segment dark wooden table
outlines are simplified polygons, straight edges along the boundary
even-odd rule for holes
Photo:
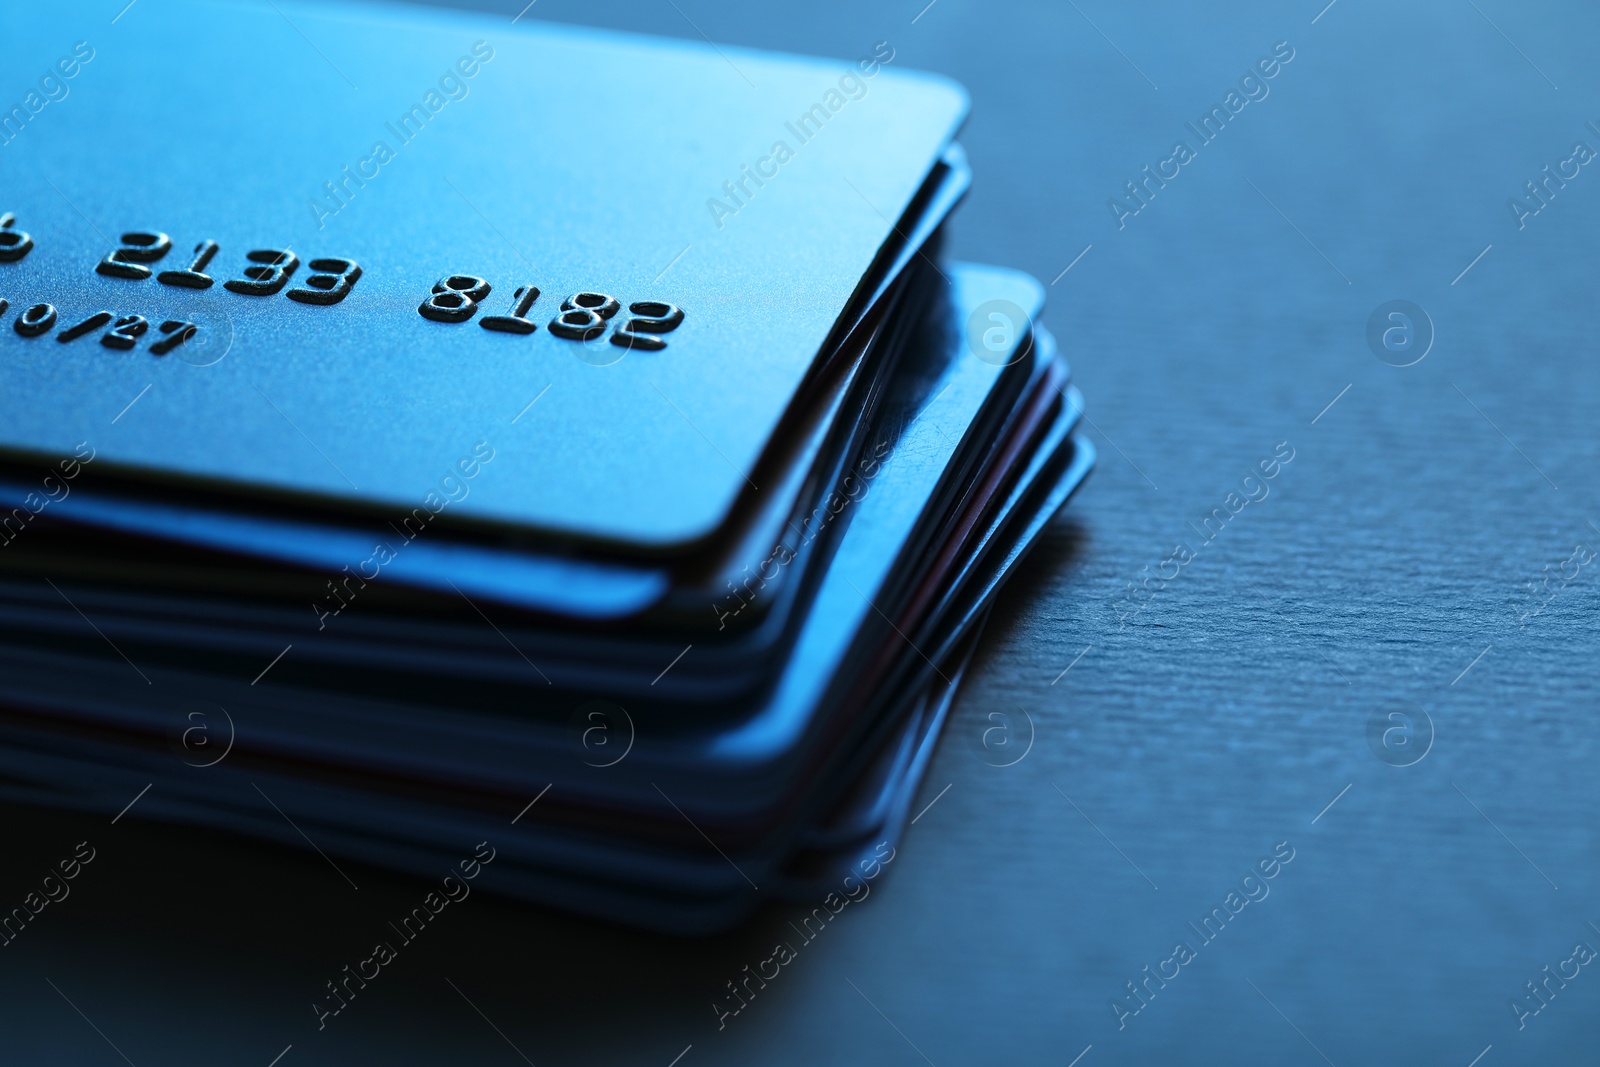
[[[738,933],[706,943],[651,937],[481,898],[430,934],[321,1034],[308,1011],[349,928],[411,907],[415,884],[367,871],[353,894],[315,857],[142,824],[8,809],[0,892],[20,899],[65,841],[93,840],[100,852],[55,921],[0,952],[0,1058],[16,1063],[255,1064],[348,1064],[1082,1064],[1581,1064],[1600,1057],[1600,967],[1584,966],[1574,944],[1600,947],[1596,605],[1600,589],[1595,304],[1600,169],[1577,161],[1575,141],[1600,151],[1596,9],[1488,1],[1182,4],[1057,3],[738,4],[717,0],[540,1],[533,16],[850,59],[890,40],[899,66],[943,71],[968,85],[975,104],[965,137],[977,185],[953,227],[953,254],[1027,269],[1051,284],[1048,322],[1073,360],[1102,456],[1100,470],[1007,591],[916,807],[926,806],[884,877],[720,1031],[712,1005],[786,933],[794,909],[774,907]],[[1414,303],[1412,348],[1368,344],[1369,318],[1394,299]],[[999,716],[1031,750],[1004,768],[978,742]],[[1119,211],[1107,205],[1147,166],[1164,179]],[[1261,82],[1240,79],[1278,46],[1294,56]],[[524,0],[476,0],[508,23]],[[1270,479],[1246,480],[1261,461],[1293,452]],[[1221,106],[1209,144],[1187,127]],[[1555,172],[1538,201],[1523,186]]]

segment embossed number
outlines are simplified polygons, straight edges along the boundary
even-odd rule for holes
[[[549,329],[555,336],[576,340],[587,341],[599,336],[606,328],[607,322],[620,308],[619,302],[607,294],[595,292],[578,292],[563,301],[560,314],[550,322]]]
[[[102,275],[133,280],[142,280],[150,278],[154,272],[142,264],[159,261],[171,250],[172,242],[166,234],[158,232],[129,232],[121,235],[122,245],[108,254],[96,267],[96,271]]]
[[[29,307],[19,315],[13,324],[15,332],[24,337],[37,337],[49,331],[57,321],[58,313],[53,304],[41,303]]]
[[[536,286],[528,285],[517,289],[514,294],[512,307],[508,315],[487,316],[480,321],[480,326],[488,330],[520,334],[529,334],[537,329],[536,323],[526,317],[529,311],[540,295],[540,290]]]
[[[230,291],[244,295],[259,296],[271,296],[280,292],[299,264],[298,257],[288,250],[252,250],[245,255],[251,265],[244,269],[245,278],[226,281],[223,286]]]
[[[309,267],[313,273],[306,278],[304,287],[290,289],[287,294],[289,298],[298,302],[325,306],[339,303],[346,297],[362,274],[362,268],[352,260],[328,258],[310,260]]]
[[[210,239],[197,244],[194,251],[195,257],[190,267],[184,270],[170,270],[159,273],[156,278],[161,284],[196,289],[208,289],[214,284],[214,279],[202,272],[219,250],[218,244]]]
[[[167,320],[160,325],[159,330],[164,336],[150,345],[150,350],[154,355],[163,356],[187,341],[198,332],[198,327],[195,323],[171,320]]]
[[[453,275],[441,279],[434,285],[430,297],[419,306],[419,314],[433,321],[452,323],[465,322],[473,317],[481,301],[488,296],[492,288],[489,282],[477,276]]]
[[[0,217],[0,262],[16,262],[24,258],[33,247],[33,240],[28,233],[15,229],[15,216],[11,213],[2,213]]]
[[[141,315],[128,315],[117,319],[101,338],[102,346],[123,350],[130,350],[136,346],[138,339],[148,330],[149,322]]]
[[[643,301],[629,304],[631,314],[611,336],[612,343],[624,347],[653,351],[658,351],[667,347],[667,342],[658,335],[674,331],[684,319],[683,311],[674,305],[656,301]]]

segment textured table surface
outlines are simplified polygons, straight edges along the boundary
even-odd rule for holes
[[[1593,1062],[1600,1031],[1600,973],[1573,946],[1600,946],[1596,626],[1600,506],[1595,467],[1595,297],[1600,181],[1573,144],[1600,150],[1596,10],[1481,0],[1138,6],[1105,0],[1058,3],[733,4],[717,0],[543,1],[525,15],[852,59],[888,39],[899,65],[945,72],[969,86],[975,106],[964,136],[977,181],[953,228],[953,254],[1027,269],[1051,284],[1047,320],[1072,358],[1102,457],[1099,470],[1005,595],[916,806],[922,813],[885,873],[721,1030],[712,1006],[788,932],[800,909],[773,907],[737,933],[704,943],[645,936],[481,898],[451,914],[320,1034],[308,1013],[351,929],[410,908],[417,883],[362,870],[354,893],[317,857],[125,821],[6,809],[0,894],[20,900],[66,841],[91,840],[100,852],[56,917],[0,952],[0,1040],[7,1062],[315,1064],[1073,1064],[1513,1064]],[[1420,306],[1413,348],[1369,344],[1368,318],[1393,299]],[[1107,203],[1146,167],[1173,175],[1119,212]],[[1239,81],[1278,44],[1293,57],[1264,82]],[[1229,119],[1208,144],[1188,128],[1216,105]],[[1209,942],[1193,929],[1216,908],[1229,920]],[[509,23],[523,0],[476,0]],[[1261,461],[1292,453],[1271,478],[1246,480]],[[1240,882],[1278,849],[1273,879]],[[1555,173],[1537,200],[1524,187]]]

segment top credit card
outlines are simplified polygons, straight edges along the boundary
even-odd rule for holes
[[[0,457],[52,460],[90,444],[97,468],[142,478],[154,489],[184,485],[380,515],[445,495],[451,519],[628,550],[671,552],[715,536],[835,323],[966,113],[966,94],[952,82],[895,68],[892,42],[865,42],[854,60],[799,59],[699,44],[385,6],[144,0],[117,15],[117,3],[0,10],[8,60],[0,80],[0,408]]]

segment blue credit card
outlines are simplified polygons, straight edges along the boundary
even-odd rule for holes
[[[180,676],[245,642],[281,650],[274,614],[241,604],[231,611],[187,611],[185,602],[73,586],[68,591],[112,641],[138,649],[137,658],[189,691],[255,707],[266,716],[257,728],[272,736],[263,747],[294,749],[294,738],[316,737],[329,754],[404,773],[429,767],[434,777],[453,777],[514,792],[536,764],[573,769],[562,725],[541,712],[546,669],[560,679],[563,665],[539,653],[535,634],[510,626],[502,632],[472,618],[466,627],[378,619],[360,642],[338,627],[305,642],[297,630],[283,639],[296,643],[296,655],[259,688],[208,676],[184,683]],[[834,703],[826,700],[862,629],[876,624],[878,609],[897,615],[903,597],[890,589],[923,554],[909,545],[917,528],[938,517],[962,488],[946,478],[962,437],[1005,377],[1004,366],[973,356],[958,329],[929,331],[948,348],[917,354],[933,373],[906,376],[907,390],[883,414],[884,448],[874,448],[857,500],[841,513],[842,541],[776,689],[756,701],[733,728],[669,704],[665,712],[628,700],[642,734],[627,773],[609,776],[608,790],[637,789],[645,800],[654,796],[650,780],[683,791],[683,804],[713,803],[736,780],[755,808],[767,802],[755,794],[783,790],[779,768]],[[1015,272],[959,264],[948,269],[955,283],[948,321],[953,328],[969,320],[973,311],[1001,299],[1036,315],[1044,294],[1037,282]],[[83,621],[47,587],[29,583],[8,591],[5,622],[76,641]],[[407,695],[390,704],[332,696],[309,703],[301,694],[321,683],[361,680],[370,692],[381,674],[404,672]],[[141,678],[116,661],[130,687],[102,681],[102,702],[124,718],[146,702],[158,718],[171,698],[147,694]],[[523,684],[516,705],[505,707],[470,687],[499,678]],[[442,716],[422,703],[435,690],[449,691],[461,704]],[[19,678],[13,690],[57,703],[67,698],[41,692]],[[657,686],[638,693],[641,701],[662,702]],[[540,675],[506,641],[540,662]],[[563,788],[582,789],[582,779],[562,779]],[[660,778],[632,773],[648,764]],[[160,655],[158,645],[174,647],[181,655]],[[47,686],[64,686],[53,672]],[[1034,377],[1028,362],[1015,367]]]
[[[741,700],[752,686],[764,686],[776,666],[764,653],[769,645],[787,649],[810,600],[793,598],[772,622],[781,632],[735,643],[643,634],[643,666],[633,664],[624,633],[609,626],[594,633],[509,615],[480,592],[480,585],[534,583],[560,589],[575,585],[600,605],[653,591],[619,570],[606,584],[600,566],[517,556],[434,540],[430,534],[407,544],[387,569],[409,568],[398,577],[420,585],[423,578],[470,595],[475,610],[453,601],[460,617],[386,610],[378,599],[391,575],[368,591],[345,588],[352,609],[325,618],[340,601],[321,596],[321,581],[308,584],[317,600],[197,598],[174,585],[158,560],[137,559],[125,547],[115,561],[131,573],[102,593],[86,589],[72,594],[112,635],[227,656],[297,645],[297,654],[279,676],[330,671],[341,676],[356,662],[404,671],[413,694],[426,682],[461,694],[460,675],[509,687],[551,681],[558,692],[595,691],[620,700],[641,693],[655,703],[680,705],[697,719],[731,700],[728,678]],[[828,546],[848,522],[859,522],[857,499],[902,493],[904,509],[890,508],[875,549],[884,565],[917,551],[896,538],[927,537],[931,522],[919,522],[919,496],[942,500],[960,491],[958,465],[984,448],[961,447],[976,425],[996,433],[1033,364],[975,357],[962,330],[977,309],[993,305],[1013,308],[1020,325],[1038,319],[1045,295],[1036,281],[1018,272],[961,263],[942,268],[953,282],[926,331],[918,331],[896,376],[896,399],[882,414],[852,466],[853,476],[800,529],[777,534],[795,546]],[[46,518],[57,514],[119,534],[167,533],[180,547],[231,544],[236,552],[294,561],[311,551],[329,551],[329,575],[341,560],[360,559],[370,543],[351,531],[324,531],[278,519],[222,520],[166,505],[103,500],[90,489],[76,489]],[[88,547],[47,566],[54,579],[74,589],[97,579]],[[911,463],[899,453],[917,454],[919,476],[936,479],[928,487],[911,478],[886,488],[878,470]],[[708,621],[742,603],[718,590],[698,608]],[[126,633],[117,619],[131,596],[151,607]],[[666,678],[657,678],[663,664],[693,640],[696,656]],[[49,539],[19,539],[17,551],[52,551]],[[29,487],[0,482],[0,502],[18,499]],[[532,711],[540,696],[517,694],[517,706]],[[749,558],[755,564],[776,554],[770,542]],[[61,622],[72,631],[82,622],[70,612]],[[193,553],[178,552],[182,566],[194,566]],[[211,579],[211,588],[224,589],[225,573]],[[767,590],[738,587],[752,600]],[[751,568],[759,577],[784,567]],[[204,616],[212,625],[195,628],[194,616]],[[1022,348],[1025,332],[1007,342]],[[535,675],[523,655],[540,665]]]
[[[639,551],[679,550],[713,537],[743,496],[761,492],[748,479],[842,320],[875,287],[874,264],[965,113],[965,94],[948,81],[899,69],[891,46],[864,42],[861,56],[824,61],[373,5],[143,1],[112,24],[65,6],[0,12],[17,106],[0,114],[0,420],[0,455],[53,458],[90,441],[100,469],[150,481],[385,515],[446,498],[445,524],[480,524]]]
[[[790,431],[790,454],[762,469],[764,505],[730,537],[715,577],[674,589],[661,561],[622,561],[589,555],[540,553],[522,545],[454,540],[429,527],[425,538],[413,520],[330,523],[268,507],[229,508],[188,499],[151,498],[142,493],[111,493],[78,485],[51,517],[145,539],[155,539],[336,574],[346,567],[365,572],[369,559],[390,557],[381,569],[385,586],[468,595],[476,601],[591,620],[618,620],[643,612],[674,592],[692,625],[708,623],[707,604],[729,599],[725,591],[770,553],[794,521],[813,523],[812,498],[831,489],[832,479],[817,463],[830,441],[837,452],[849,443],[860,405],[846,404],[846,394],[854,380],[868,376],[867,363],[883,364],[885,359],[835,354],[833,362],[840,365],[831,395],[813,387],[814,404],[807,423]],[[931,200],[891,266],[896,276],[912,265],[967,187],[971,175],[959,146],[953,144],[937,174]],[[27,506],[37,478],[21,470],[13,478],[0,473],[0,512]],[[758,613],[726,610],[739,633]],[[220,593],[227,587],[213,576],[204,587]],[[122,540],[119,557],[131,557],[130,542]],[[876,292],[873,304],[890,303],[886,292]],[[907,302],[903,297],[894,308],[905,318]],[[776,582],[763,599],[773,601]]]
[[[791,720],[783,754],[751,737],[749,726],[734,730],[732,749],[697,773],[685,766],[673,771],[642,729],[628,764],[599,772],[573,765],[573,754],[554,745],[540,753],[541,724],[450,715],[448,721],[421,721],[412,712],[328,693],[311,700],[293,690],[209,681],[206,690],[233,709],[241,747],[305,752],[312,734],[317,759],[343,762],[358,749],[368,772],[387,764],[378,751],[409,747],[425,737],[433,768],[413,780],[442,784],[456,776],[444,767],[454,754],[482,783],[501,778],[512,765],[523,779],[558,777],[551,799],[567,805],[601,782],[618,788],[617,774],[646,759],[656,766],[628,776],[627,786],[656,780],[704,826],[733,809],[765,805],[732,763],[750,759],[744,773],[781,781],[823,721],[835,715],[826,679],[796,676],[832,672],[873,615],[865,597],[881,589],[905,527],[936,487],[964,420],[941,404],[992,373],[993,367],[958,352],[956,364],[929,384],[940,403],[918,403],[874,489],[864,497],[828,581],[838,592],[807,623],[811,653],[795,659],[779,692],[752,724],[768,743],[777,719]],[[755,901],[742,877],[717,854],[676,854],[641,845],[582,838],[535,815],[522,822],[517,840],[504,843],[508,874],[501,891],[664,928],[715,928],[741,914]],[[941,606],[942,620],[911,634],[931,663],[904,647],[900,657],[918,673],[885,695],[880,717],[886,728],[898,721],[897,705],[915,699],[931,680],[941,692],[952,688],[958,647],[992,601],[995,588],[1086,474],[1095,457],[1086,442],[1067,443],[1082,400],[1068,388],[1052,423],[1023,465],[1018,483],[972,543],[981,560],[960,569],[981,575],[951,584],[960,603]],[[430,794],[376,796],[329,776],[313,781],[250,766],[295,819],[340,853],[399,868],[423,867],[441,843],[478,825],[491,805],[456,788]],[[19,783],[34,779],[84,781],[81,760],[98,760],[93,779],[115,795],[124,774],[145,782],[154,771],[163,774],[155,816],[250,832],[294,844],[274,811],[264,818],[246,783],[225,765],[208,782],[170,780],[167,754],[144,756],[84,742],[68,759],[41,750],[14,715],[6,715],[8,746],[27,758],[9,770]],[[147,726],[171,717],[170,699],[107,680],[125,665],[107,662],[105,678],[87,664],[47,673],[74,680],[38,692],[39,665],[60,663],[50,653],[0,653],[0,667],[12,680],[11,707],[57,708],[97,691],[95,718]],[[887,808],[871,821],[901,823],[933,730],[907,721],[920,754],[880,783]],[[740,868],[766,887],[799,825],[734,854]],[[990,286],[1020,278],[966,268],[951,271],[957,281]],[[20,799],[32,788],[13,784],[2,791]],[[174,675],[156,676],[161,685],[182,684]],[[897,646],[905,636],[885,633]]]

